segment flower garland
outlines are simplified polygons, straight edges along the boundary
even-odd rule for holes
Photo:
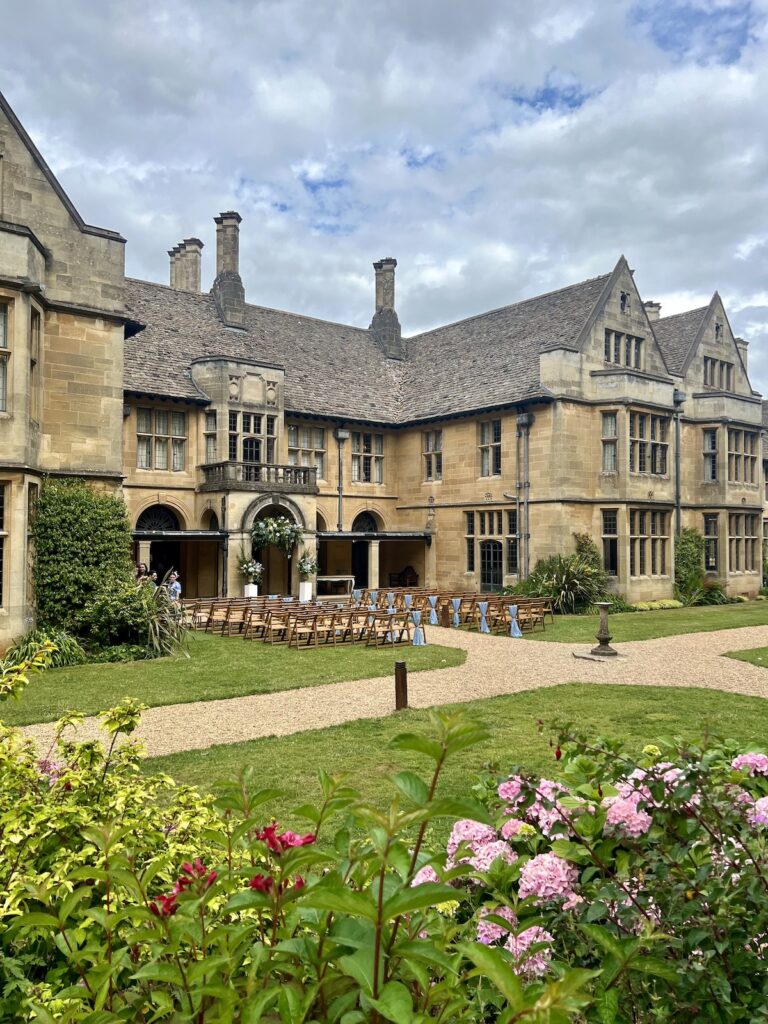
[[[284,516],[269,517],[255,521],[252,530],[252,539],[254,550],[260,550],[271,545],[285,552],[289,557],[297,543],[302,539],[303,531],[299,526]]]

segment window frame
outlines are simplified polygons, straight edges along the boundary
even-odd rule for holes
[[[704,556],[704,573],[719,575],[720,571],[719,526],[719,513],[703,513]],[[709,529],[712,524],[715,530]]]
[[[629,508],[629,574],[631,578],[647,577],[652,578],[668,577],[670,564],[669,555],[669,534],[670,510],[643,506]]]
[[[325,481],[325,470],[327,463],[327,436],[325,428],[293,422],[286,424],[288,465],[307,468],[315,468],[317,479]]]
[[[186,411],[148,406],[136,406],[136,436],[137,444],[136,469],[143,471],[179,473],[187,471],[187,450],[189,419]],[[176,430],[181,416],[184,433],[180,433]],[[144,414],[148,419],[148,429],[141,429],[147,425],[143,420]],[[158,424],[164,425],[163,429],[158,429]],[[180,458],[176,457],[178,452],[182,452]],[[165,456],[158,455],[164,451]],[[158,464],[164,461],[164,465]]]
[[[478,423],[478,444],[480,468],[479,477],[488,479],[502,476],[502,444],[503,430],[501,417],[487,420],[483,420]]]
[[[704,427],[702,431],[703,478],[703,483],[718,483],[720,474],[718,461],[719,451],[719,427]],[[712,446],[708,448],[708,440],[712,439]]]
[[[669,478],[669,453],[670,443],[669,439],[670,417],[660,414],[631,409],[629,413],[628,446],[628,462],[630,474],[655,476]]]
[[[601,411],[601,474],[606,475],[617,475],[619,471],[618,455],[619,433],[618,421],[619,417],[617,410]],[[606,433],[606,426],[612,419],[613,429],[613,434]],[[612,466],[606,465],[612,461]]]
[[[728,573],[745,573],[756,574],[760,572],[761,566],[761,553],[759,543],[760,536],[759,531],[761,516],[755,512],[729,511],[727,523],[728,533]]]
[[[443,468],[442,427],[421,432],[422,444],[422,459],[423,483],[441,483],[443,478]]]
[[[373,486],[384,486],[384,460],[385,454],[384,435],[378,432],[366,431],[352,431],[350,448],[351,466],[351,483]]]
[[[601,533],[603,545],[603,569],[610,578],[619,578],[619,555],[618,508],[601,509]],[[606,519],[607,515],[613,517],[612,524]],[[613,530],[609,530],[609,526],[613,526]]]
[[[7,594],[5,565],[6,551],[10,549],[10,545],[5,543],[10,534],[6,526],[6,520],[8,516],[8,508],[11,485],[10,481],[0,479],[0,609],[7,609]]]
[[[0,298],[0,413],[10,414],[10,400],[11,363],[12,351],[10,342],[11,330],[11,302]]]

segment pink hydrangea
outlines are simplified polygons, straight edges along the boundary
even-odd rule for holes
[[[512,955],[515,961],[514,972],[529,981],[546,973],[550,964],[552,953],[551,947],[540,949],[530,955],[526,955],[531,946],[541,943],[551,944],[554,940],[553,936],[546,930],[537,926],[533,926],[516,935],[509,934],[505,946]]]
[[[462,819],[455,822],[447,844],[448,857],[452,860],[462,842],[473,848],[477,845],[495,841],[497,837],[495,830],[489,826],[470,819]]]
[[[761,753],[747,753],[738,756],[733,759],[731,766],[734,770],[746,770],[750,776],[754,776],[759,775],[768,776],[768,755]]]
[[[500,798],[504,800],[513,807],[520,802],[524,783],[523,779],[519,776],[512,776],[510,779],[500,784],[497,791]]]
[[[653,819],[649,814],[640,808],[641,797],[637,792],[634,796],[609,798],[603,802],[603,806],[608,808],[606,819],[606,830],[615,834],[632,838],[637,838],[647,833],[652,825]]]
[[[763,797],[756,800],[752,807],[748,812],[748,819],[751,824],[761,826],[768,825],[768,797]]]
[[[431,865],[427,864],[420,869],[414,876],[411,883],[411,886],[417,886],[426,883],[435,882],[439,882],[440,880],[435,870]]]
[[[514,776],[498,787],[499,796],[507,802],[506,813],[512,816],[520,815],[528,823],[533,824],[546,835],[551,835],[557,826],[559,831],[567,830],[568,812],[558,802],[558,798],[567,788],[551,780],[541,779],[535,785],[529,784],[518,776]],[[520,806],[524,801],[526,794],[532,792],[534,796],[533,802],[522,811]]]
[[[514,863],[518,858],[514,850],[505,842],[500,839],[491,843],[473,844],[472,849],[472,856],[466,861],[478,871],[486,872],[496,860],[501,859],[508,864]]]
[[[509,840],[517,836],[521,828],[527,824],[524,820],[512,817],[506,820],[502,826],[501,831],[502,838]]]
[[[573,889],[578,877],[577,869],[565,860],[552,853],[545,853],[536,856],[522,866],[520,874],[519,893],[521,900],[533,895],[537,904],[553,901],[562,901],[572,907],[576,895]]]
[[[492,945],[511,933],[503,926],[487,919],[490,915],[506,920],[513,928],[517,926],[517,919],[512,909],[505,906],[483,907],[477,925],[477,940],[484,945]]]

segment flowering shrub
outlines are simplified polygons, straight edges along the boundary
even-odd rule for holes
[[[270,545],[275,546],[290,556],[294,548],[299,542],[303,535],[302,528],[284,516],[260,518],[253,524],[252,533],[253,548],[258,551]]]
[[[245,554],[244,550],[241,549],[238,561],[238,570],[242,576],[255,583],[259,583],[262,578],[264,569],[262,564]]]
[[[207,798],[166,778],[140,776],[135,748],[119,742],[135,730],[141,708],[129,701],[102,716],[110,744],[65,742],[72,715],[61,721],[54,746],[41,757],[11,729],[0,733],[0,1019],[103,1023],[161,1021],[349,1024],[440,1021],[479,1024],[593,1024],[687,1021],[759,1022],[767,1020],[768,872],[768,756],[718,744],[647,747],[639,759],[630,759],[618,744],[589,741],[564,730],[555,751],[561,778],[543,781],[518,773],[499,779],[484,776],[468,799],[442,799],[439,782],[447,759],[487,737],[484,727],[462,715],[432,714],[429,734],[401,734],[391,745],[432,761],[427,779],[405,770],[392,778],[395,796],[387,809],[368,805],[342,781],[320,772],[322,803],[295,810],[308,828],[295,831],[270,820],[267,807],[277,791],[260,789],[251,768]],[[424,839],[436,821],[453,820],[445,850],[430,850]],[[335,834],[327,828],[331,814],[345,818]]]
[[[308,580],[317,573],[318,565],[316,558],[307,552],[304,552],[298,560],[297,565],[300,580]]]

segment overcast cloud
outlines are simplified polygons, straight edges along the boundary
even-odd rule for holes
[[[749,339],[752,386],[768,394],[768,0],[388,0],[384,4],[359,0],[66,0],[4,0],[1,88],[86,220],[124,233],[128,274],[167,283],[167,249],[190,234],[204,239],[204,289],[215,275],[214,214],[233,207],[241,212],[241,272],[249,301],[367,326],[373,306],[372,261],[386,254],[398,258],[398,311],[406,335],[608,271],[623,251],[633,266],[642,296],[663,302],[663,315],[704,304],[719,289],[736,332]]]

